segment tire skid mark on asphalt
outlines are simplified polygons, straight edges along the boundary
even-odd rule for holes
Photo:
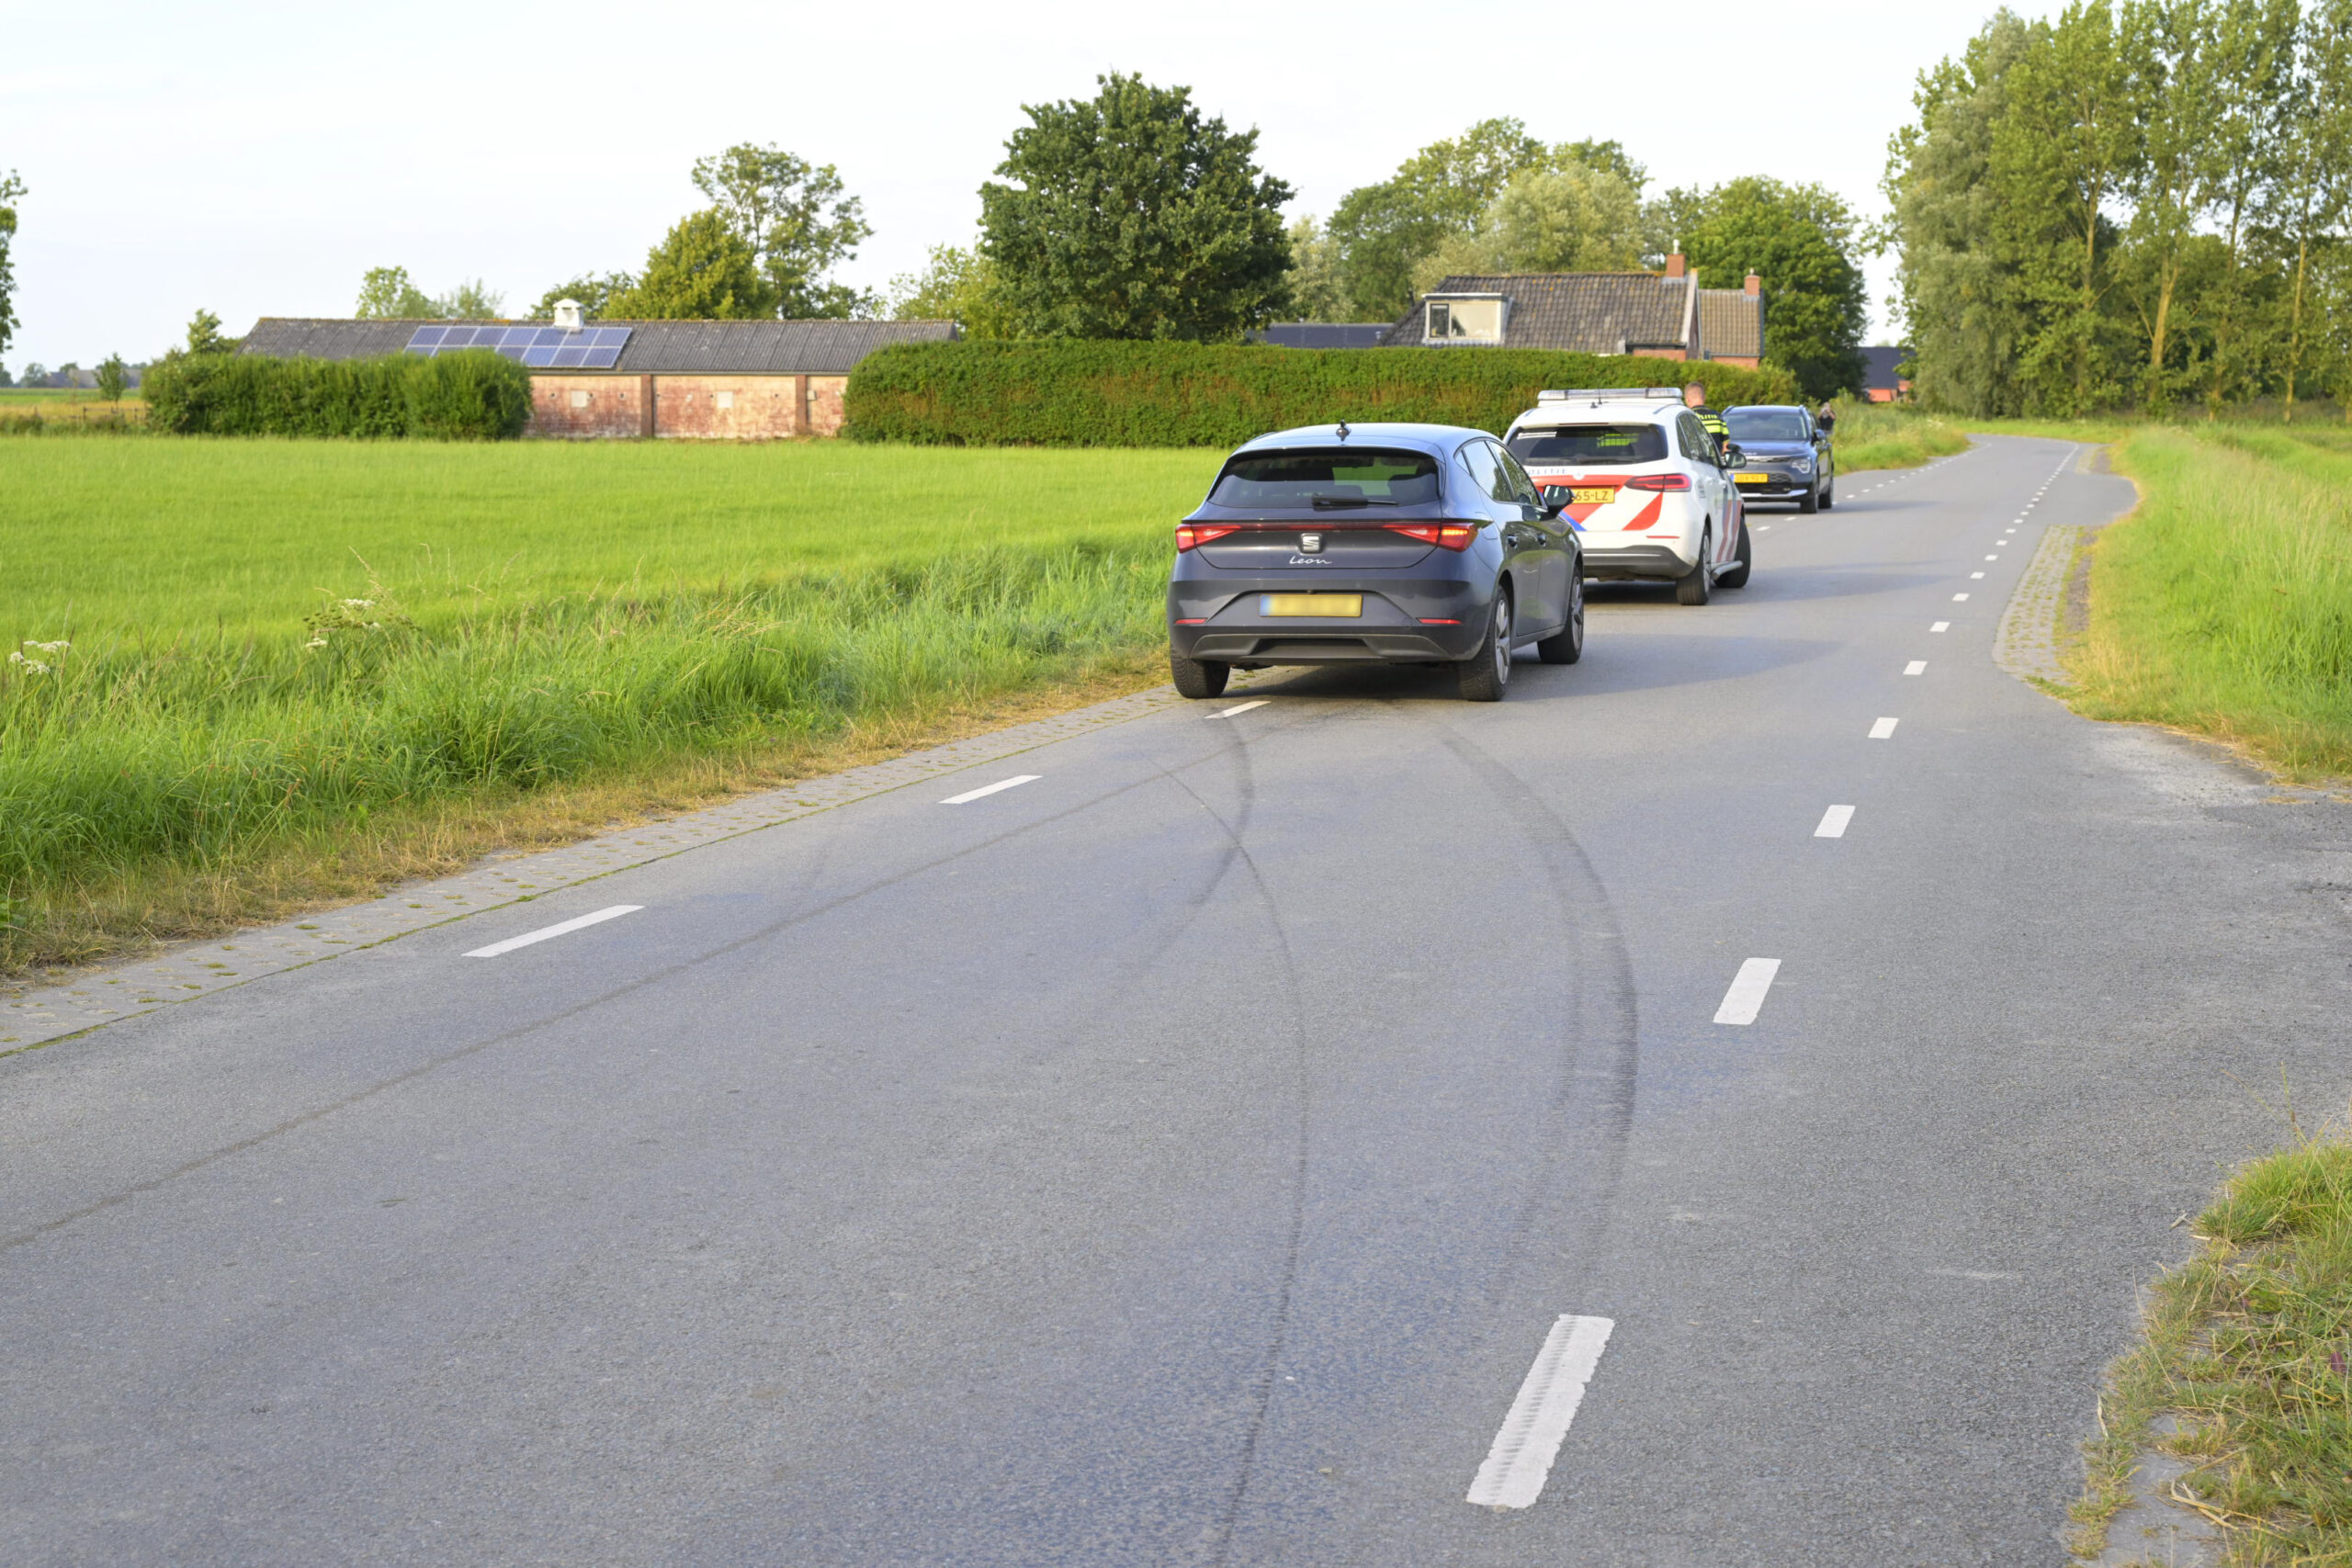
[[[1542,1144],[1544,1153],[1529,1172],[1503,1263],[1488,1282],[1489,1337],[1510,1330],[1503,1316],[1540,1225],[1565,1203],[1561,1179],[1572,1149],[1579,1154],[1577,1168],[1598,1170],[1556,1241],[1547,1241],[1548,1255],[1580,1264],[1591,1258],[1615,1212],[1634,1113],[1640,1066],[1640,999],[1626,938],[1612,898],[1589,855],[1558,812],[1511,769],[1449,725],[1441,725],[1440,738],[1484,783],[1538,852],[1562,911],[1564,927],[1579,939],[1569,971],[1567,1010],[1570,1026],[1558,1059],[1556,1087],[1544,1113],[1552,1127]],[[1604,1086],[1597,1100],[1578,1091],[1596,1078]]]
[[[1193,798],[1222,832],[1227,844],[1203,905],[1237,865],[1245,869],[1273,935],[1288,1006],[1293,1043],[1296,1122],[1285,1239],[1265,1348],[1251,1392],[1253,1405],[1240,1447],[1235,1475],[1209,1545],[1209,1568],[1223,1568],[1229,1559],[1240,1513],[1256,1473],[1257,1457],[1292,1328],[1291,1317],[1300,1264],[1310,1150],[1312,1104],[1306,1013],[1293,946],[1272,888],[1244,839],[1254,809],[1255,788],[1247,733],[1238,726],[1225,729],[1229,743],[1221,751],[1234,765],[1238,799],[1234,820],[1228,820],[1176,772],[1163,774]]]
[[[511,1043],[766,941],[870,897],[1009,841],[1080,816],[1101,805],[1162,782],[1165,772],[1155,772],[1029,822],[1012,826],[972,843],[837,895],[804,910],[778,918],[741,936],[494,1034],[437,1055],[415,1066],[186,1161],[167,1170],[51,1219],[0,1238],[0,1252],[9,1251],[282,1136],[371,1100],[380,1095],[497,1046]]]

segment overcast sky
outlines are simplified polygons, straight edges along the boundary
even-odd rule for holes
[[[741,141],[776,143],[839,169],[876,231],[844,276],[875,288],[920,265],[926,245],[969,239],[985,180],[1024,103],[1091,95],[1096,73],[1117,69],[1182,85],[1231,125],[1260,128],[1261,163],[1299,191],[1290,212],[1326,212],[1347,189],[1384,177],[1417,148],[1487,116],[1516,115],[1545,140],[1615,137],[1650,168],[1655,188],[1758,174],[1826,183],[1873,217],[1887,135],[1905,119],[1917,71],[1962,45],[1992,10],[1991,0],[1911,0],[1906,4],[1568,4],[1466,8],[1384,4],[948,5],[536,4],[502,0],[341,7],[311,3],[0,0],[0,164],[28,184],[17,248],[20,330],[4,356],[10,368],[159,354],[201,306],[240,333],[259,315],[348,315],[367,267],[402,264],[429,293],[478,276],[518,311],[577,272],[636,267],[667,227],[699,203],[687,175],[695,157]],[[1874,301],[1886,292],[1886,266],[1872,265]]]

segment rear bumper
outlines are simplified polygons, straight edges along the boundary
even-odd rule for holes
[[[1480,651],[1490,611],[1491,589],[1482,592],[1476,582],[1446,578],[1340,581],[1318,575],[1240,582],[1230,577],[1177,577],[1170,585],[1168,606],[1170,649],[1180,657],[1223,662],[1269,664],[1459,661]],[[1363,614],[1355,617],[1272,617],[1260,615],[1260,593],[1301,592],[1362,593]]]
[[[1688,574],[1696,560],[1695,553],[1688,558],[1668,545],[1651,543],[1608,547],[1593,545],[1591,536],[1586,536],[1583,573],[1588,580],[1606,581],[1677,580]]]

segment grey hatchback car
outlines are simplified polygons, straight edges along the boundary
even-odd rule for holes
[[[1580,657],[1584,632],[1583,563],[1574,526],[1543,499],[1519,462],[1481,430],[1429,424],[1340,424],[1268,434],[1242,446],[1227,458],[1204,502],[1176,528],[1177,557],[1167,595],[1171,672],[1179,693],[1196,699],[1219,695],[1234,668],[1380,662],[1456,666],[1463,697],[1490,702],[1505,695],[1514,649],[1532,640],[1544,663],[1573,664]]]

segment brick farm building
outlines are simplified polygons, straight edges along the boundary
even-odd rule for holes
[[[834,435],[842,427],[847,375],[865,355],[888,344],[952,340],[957,329],[948,321],[593,321],[560,312],[553,322],[262,318],[242,341],[241,354],[342,360],[488,346],[525,363],[532,378],[533,411],[526,434],[537,437],[755,440]]]

